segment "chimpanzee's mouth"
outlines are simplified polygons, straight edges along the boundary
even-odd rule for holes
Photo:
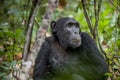
[[[71,42],[80,42],[82,40],[79,38],[75,38],[71,40],[73,41]]]

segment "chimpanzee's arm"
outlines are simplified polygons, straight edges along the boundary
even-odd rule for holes
[[[48,60],[49,58],[48,53],[50,52],[50,48],[48,42],[44,42],[37,56],[35,63],[33,75],[33,79],[36,80],[47,80],[44,78],[48,77],[45,75],[47,71],[46,68],[46,67],[48,64]]]
[[[82,56],[81,58],[83,58],[83,62],[86,58],[85,64],[86,63],[91,66],[93,67],[94,71],[96,71],[96,75],[101,76],[98,78],[101,78],[96,80],[107,80],[103,78],[105,78],[104,75],[107,71],[108,73],[108,65],[107,65],[105,60],[104,59],[104,58],[101,53],[97,47],[97,46],[94,40],[86,33],[81,33],[82,41],[82,42],[80,49],[81,54],[82,53],[81,57]],[[94,74],[93,76],[95,76]]]

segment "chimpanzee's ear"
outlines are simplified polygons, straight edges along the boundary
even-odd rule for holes
[[[50,25],[52,32],[56,32],[56,21],[52,21]]]

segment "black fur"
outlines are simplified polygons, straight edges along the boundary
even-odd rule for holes
[[[64,38],[65,35],[62,35],[63,27],[65,27],[64,24],[66,24],[67,21],[73,21],[78,22],[71,18],[62,18],[55,22],[54,20],[54,24],[51,24],[52,32],[53,32],[53,36],[46,39],[42,46],[40,51],[37,56],[34,68],[33,79],[36,80],[106,80],[106,78],[104,75],[107,71],[108,73],[108,67],[102,55],[98,49],[93,39],[86,33],[80,31],[79,36],[80,34],[81,39],[81,43],[79,47],[73,48],[72,47],[67,45],[67,41],[63,41],[66,40],[62,38]],[[62,39],[64,40],[62,40],[64,44],[61,44],[60,39]],[[58,37],[61,36],[60,38]],[[57,33],[58,32],[60,33]]]

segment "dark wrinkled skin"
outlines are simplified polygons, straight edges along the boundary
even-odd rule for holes
[[[74,19],[70,18],[62,18],[52,24],[51,25],[53,36],[46,38],[46,39],[41,48],[36,59],[35,65],[34,68],[33,79],[36,80],[106,80],[106,76],[104,75],[107,71],[108,73],[108,67],[102,55],[98,49],[93,39],[86,33],[80,31],[80,28],[74,27],[74,25],[72,25],[72,29],[70,28],[71,26],[68,28],[67,29],[65,24],[66,24],[70,22],[72,23],[72,22],[79,26],[77,22]],[[67,35],[66,32],[64,31],[68,31]],[[70,30],[70,35],[69,33]],[[73,37],[74,39],[72,39]],[[74,40],[75,39],[75,43]],[[73,42],[71,41],[73,40]]]

